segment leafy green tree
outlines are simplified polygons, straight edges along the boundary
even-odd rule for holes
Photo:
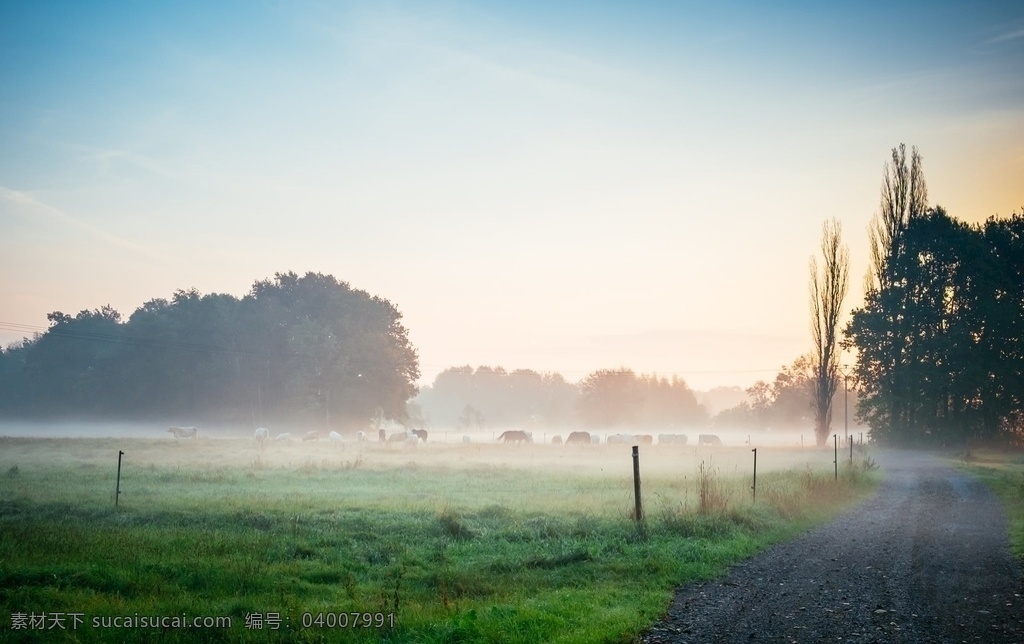
[[[601,369],[590,374],[579,383],[580,396],[577,405],[577,412],[583,424],[589,427],[612,427],[636,424],[639,417],[645,393],[639,383],[635,373],[626,367],[617,369]]]
[[[106,412],[115,401],[110,388],[105,388],[105,384],[122,385],[116,358],[121,342],[120,314],[108,305],[98,309],[81,311],[74,317],[59,311],[49,314],[50,328],[28,347],[24,357],[25,392],[38,406],[36,410],[43,409],[51,415],[66,415],[73,414],[93,416]]]
[[[50,315],[51,328],[31,341],[0,353],[0,391],[17,393],[0,395],[0,413],[7,414],[131,417],[159,415],[192,419],[199,417],[263,424],[263,419],[302,416],[325,419],[327,426],[366,425],[378,408],[389,418],[403,419],[418,376],[418,359],[396,308],[388,301],[356,290],[328,275],[283,273],[257,283],[243,300],[224,294],[201,295],[194,289],[176,291],[170,300],[156,299],[144,303],[126,322],[109,306],[72,316],[58,311]]]
[[[911,221],[903,232],[900,255],[889,256],[885,270],[890,279],[886,287],[868,292],[863,308],[856,310],[847,329],[848,342],[858,350],[857,379],[863,390],[857,413],[870,424],[875,439],[892,442],[949,444],[972,438],[994,439],[1014,429],[1020,412],[1020,389],[1023,360],[1019,338],[1024,322],[1021,282],[1022,224],[1019,214],[1004,220],[991,219],[983,226],[971,226],[955,220],[938,207]]]
[[[401,322],[401,314],[389,301],[349,287],[332,276],[313,273],[300,277],[293,273],[277,273],[274,279],[257,282],[244,301],[249,316],[262,321],[254,330],[248,341],[262,340],[286,358],[271,360],[267,376],[261,380],[270,388],[270,400],[287,399],[309,412],[316,409],[330,426],[365,426],[379,407],[387,419],[406,420],[406,403],[416,392],[415,380],[419,377],[418,357]]]

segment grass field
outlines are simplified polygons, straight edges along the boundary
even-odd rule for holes
[[[965,457],[966,469],[981,479],[995,492],[1002,502],[1008,519],[1011,547],[1015,556],[1024,563],[1024,450],[1016,449],[974,449]]]
[[[751,501],[751,451],[746,448],[642,447],[639,452],[645,520],[635,521],[630,446],[557,447],[548,445],[434,444],[389,449],[377,443],[267,445],[261,453],[250,441],[209,438],[198,440],[0,438],[0,637],[12,641],[151,641],[156,631],[166,641],[629,642],[663,612],[676,585],[721,574],[732,563],[831,516],[872,490],[876,477],[862,475],[861,454],[833,480],[832,450],[759,450],[757,503]],[[113,507],[118,450],[123,450],[120,505]],[[195,627],[194,618],[230,617],[231,626]],[[65,613],[64,629],[56,627],[58,613]],[[139,624],[156,618],[160,627]]]

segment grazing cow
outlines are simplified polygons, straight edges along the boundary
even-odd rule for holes
[[[552,445],[562,445],[563,441],[560,435],[557,435],[553,437],[552,441]]]
[[[342,443],[342,438],[341,434],[335,431],[331,431],[329,434],[329,440],[333,443]]]
[[[313,430],[307,432],[302,439],[303,442],[312,441],[319,441],[320,434],[317,430]]]
[[[698,445],[722,445],[722,441],[717,435],[705,434],[700,434],[698,437]]]
[[[462,442],[465,444],[471,443],[471,439],[470,436],[466,435],[465,434],[462,438]]]
[[[367,436],[365,432],[363,431],[358,431],[356,435],[358,443],[359,442],[366,442],[367,440]]]
[[[274,440],[277,441],[287,441],[285,442],[291,441],[291,434],[289,433],[281,433],[276,436]]]
[[[688,440],[686,434],[658,434],[658,443],[665,445],[686,445]]]
[[[383,429],[379,429],[378,432],[378,438],[379,442],[386,442],[387,439],[385,430]]]
[[[510,430],[502,433],[497,440],[506,443],[532,443],[532,436],[527,432],[519,430]]]
[[[394,433],[387,437],[387,444],[396,443],[402,443],[406,442],[410,434],[404,431]]]
[[[600,440],[601,440],[600,436],[598,434],[594,433],[595,434],[591,434],[591,444],[595,445],[600,444]]]
[[[607,443],[612,444],[634,444],[639,443],[638,437],[630,434],[614,434],[607,437]]]
[[[410,432],[423,442],[427,442],[428,432],[423,429],[414,429]]]
[[[653,445],[654,439],[652,435],[643,434],[645,435],[639,435],[635,438],[637,438],[640,445]]]
[[[198,437],[198,429],[195,427],[169,427],[168,432],[173,434],[176,439],[188,438],[197,439]]]
[[[575,431],[570,433],[565,441],[565,445],[589,445],[592,441],[592,435],[585,431]]]

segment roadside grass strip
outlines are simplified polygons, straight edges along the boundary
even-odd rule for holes
[[[961,464],[967,471],[981,480],[995,493],[1002,503],[1008,521],[1011,550],[1017,559],[1024,563],[1024,450],[1017,448],[1006,448],[1001,450],[991,449],[973,449],[966,455]]]

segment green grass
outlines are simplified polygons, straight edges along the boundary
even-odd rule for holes
[[[965,460],[965,469],[980,479],[994,491],[1002,503],[1008,522],[1011,550],[1018,559],[1024,562],[1024,451],[1017,449],[994,450],[990,449],[974,449]]]
[[[758,504],[750,502],[749,480],[737,466],[728,474],[727,453],[711,457],[691,451],[661,456],[651,450],[643,480],[645,521],[630,520],[633,503],[630,462],[617,453],[483,446],[471,451],[440,447],[413,455],[374,448],[330,454],[322,448],[293,446],[288,454],[252,456],[240,442],[207,440],[201,447],[164,441],[0,439],[0,639],[38,638],[40,631],[10,631],[12,613],[78,612],[91,622],[68,634],[74,641],[150,641],[153,629],[102,630],[89,625],[96,616],[231,616],[232,628],[168,630],[160,638],[168,641],[321,640],[416,642],[628,642],[662,614],[676,585],[722,574],[729,565],[830,516],[871,490],[875,479],[849,467],[833,482],[830,454],[826,469],[794,465],[758,474]],[[303,614],[321,613],[393,613],[395,627],[347,629],[302,626]],[[283,622],[279,631],[245,629],[247,614],[279,613]],[[120,508],[113,507],[117,448],[127,452]],[[703,478],[687,460],[708,464]]]

